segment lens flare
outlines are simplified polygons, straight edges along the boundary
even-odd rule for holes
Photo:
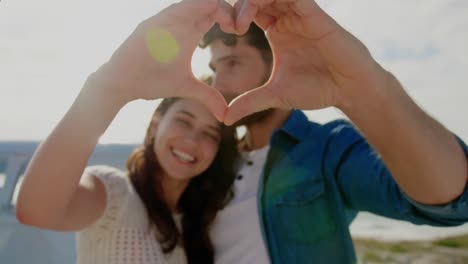
[[[146,39],[146,43],[150,53],[153,59],[160,63],[170,63],[174,61],[180,52],[180,48],[178,43],[174,36],[168,31],[163,29],[152,29],[147,32]]]

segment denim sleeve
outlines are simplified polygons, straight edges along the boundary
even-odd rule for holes
[[[324,169],[327,177],[333,177],[340,191],[341,197],[349,210],[366,211],[390,218],[407,221],[417,224],[424,224],[438,226],[450,226],[462,224],[468,220],[468,206],[467,202],[468,192],[468,187],[465,188],[465,192],[456,200],[446,205],[440,206],[428,206],[416,202],[403,193],[396,183],[380,157],[370,146],[362,136],[348,123],[339,123],[333,128],[328,144],[324,164]],[[467,147],[464,142],[458,139],[468,157]]]
[[[467,221],[468,217],[468,184],[466,184],[464,191],[460,197],[449,203],[444,205],[439,205],[435,206],[431,205],[425,205],[418,202],[414,200],[404,193],[403,194],[408,201],[418,210],[424,214],[429,216],[435,218],[439,217],[446,218],[446,221],[455,221],[453,222],[462,221],[460,222]],[[468,157],[468,147],[460,138],[456,136],[459,143],[462,147],[466,156]]]

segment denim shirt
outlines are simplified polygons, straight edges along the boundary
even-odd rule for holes
[[[451,203],[443,206],[429,206],[420,204],[406,196],[399,188],[377,153],[373,151],[364,138],[347,121],[339,120],[322,125],[308,121],[307,117],[299,110],[294,110],[283,126],[274,132],[270,140],[270,148],[259,187],[258,197],[259,213],[265,243],[272,263],[356,263],[356,257],[348,226],[359,211],[367,211],[384,216],[414,223],[438,226],[449,226],[458,225],[468,221],[467,188],[460,197]],[[467,145],[457,138],[467,155],[468,151]]]

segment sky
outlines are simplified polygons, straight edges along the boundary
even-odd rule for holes
[[[164,0],[91,0],[71,1],[49,0],[36,1],[14,0],[0,0],[0,140],[43,140],[65,113],[79,92],[87,76],[105,62],[124,39],[130,34],[140,21],[154,14],[174,1]],[[421,107],[463,139],[468,141],[468,106],[465,102],[468,98],[468,0],[403,0],[383,1],[361,0],[323,0],[318,3],[346,29],[363,41],[378,62],[398,77],[406,90]],[[106,143],[141,143],[145,130],[157,101],[135,101],[123,108],[99,142]],[[209,52],[197,50],[194,55],[192,66],[195,76],[210,73],[208,66]],[[311,119],[321,123],[343,116],[337,109],[306,112]]]

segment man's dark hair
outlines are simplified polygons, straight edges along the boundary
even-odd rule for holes
[[[199,44],[200,48],[205,48],[217,40],[221,40],[225,45],[230,46],[234,46],[237,44],[238,38],[242,37],[246,37],[247,44],[259,50],[264,60],[268,65],[272,65],[272,60],[273,60],[271,48],[263,30],[254,23],[251,24],[248,30],[244,35],[240,36],[233,34],[229,34],[222,31],[218,23],[216,23],[203,37],[203,38]]]

